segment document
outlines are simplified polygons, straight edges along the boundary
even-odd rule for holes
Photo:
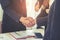
[[[0,34],[0,40],[16,40],[16,39],[12,37],[9,33],[3,33],[5,34]]]
[[[21,31],[19,32],[14,32],[10,33],[13,37],[22,39],[30,37],[34,37],[35,35],[35,34],[31,32],[33,31]]]
[[[20,38],[20,39],[29,38],[36,38],[36,33],[38,33],[42,35],[43,37],[44,35],[44,29],[37,29],[35,30],[29,30],[23,31],[13,32],[9,33],[11,36],[17,39]]]

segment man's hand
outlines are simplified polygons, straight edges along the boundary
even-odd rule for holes
[[[27,27],[31,27],[35,24],[35,20],[33,18],[29,17],[21,17],[20,20],[24,26],[25,25]]]

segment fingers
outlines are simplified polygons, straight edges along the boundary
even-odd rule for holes
[[[23,23],[26,27],[30,27],[32,25],[30,21],[28,20],[27,20]]]
[[[34,19],[30,17],[28,17],[23,24],[27,27],[32,27],[35,23]]]
[[[27,27],[31,27],[35,24],[35,20],[33,18],[29,17],[22,17],[20,20],[24,26],[25,25]]]
[[[29,23],[32,27],[35,23],[35,20],[33,18],[29,17],[28,18],[28,19],[30,23]]]

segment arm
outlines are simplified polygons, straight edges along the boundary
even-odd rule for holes
[[[2,10],[3,8],[4,13],[5,13],[14,20],[19,23],[19,20],[21,16],[14,10],[8,7],[10,7],[11,4],[12,6],[11,1],[12,0],[1,0]]]
[[[47,24],[48,16],[44,16],[46,17],[41,17],[37,18],[37,23],[39,29],[40,27],[41,26],[47,26]]]

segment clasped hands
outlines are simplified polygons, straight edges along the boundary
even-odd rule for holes
[[[21,21],[24,26],[25,24],[25,27],[32,27],[34,24],[35,26],[36,20],[31,17],[21,17],[20,19],[20,23]]]

